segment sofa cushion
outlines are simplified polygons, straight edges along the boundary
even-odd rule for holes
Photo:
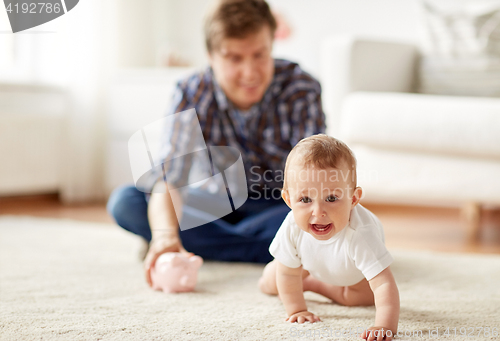
[[[500,0],[467,0],[457,1],[429,0],[421,2],[426,20],[428,44],[424,51],[420,69],[420,77],[419,92],[430,94],[500,97]]]
[[[497,65],[493,65],[483,66],[481,62],[465,62],[444,60],[434,57],[423,57],[420,64],[419,73],[419,81],[418,92],[428,94],[459,96],[499,97],[500,97],[500,59]]]
[[[350,145],[358,161],[358,185],[362,187],[364,200],[371,202],[381,202],[397,204],[405,204],[425,206],[460,206],[467,202],[477,202],[483,204],[500,205],[500,162],[492,159],[483,159],[436,155],[424,153],[401,151],[394,151],[364,146]]]
[[[494,158],[500,159],[500,99],[489,98],[439,96],[416,94],[363,92],[357,92],[349,95],[344,102],[342,109],[339,138],[350,144],[361,144],[381,148],[422,152],[429,152],[468,156]]]

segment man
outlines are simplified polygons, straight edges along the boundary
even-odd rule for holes
[[[227,146],[236,148],[241,154],[248,182],[249,199],[234,212],[222,218],[195,228],[179,231],[180,222],[196,219],[207,214],[191,206],[190,199],[209,205],[218,203],[206,192],[197,192],[187,198],[180,195],[176,189],[186,184],[185,178],[192,164],[184,160],[179,167],[165,163],[165,183],[160,178],[154,187],[163,193],[152,193],[149,199],[134,187],[116,189],[108,202],[108,209],[119,225],[151,242],[144,263],[147,282],[151,285],[149,271],[160,254],[167,252],[195,253],[207,259],[266,263],[272,259],[268,251],[269,245],[289,209],[272,191],[281,187],[284,162],[289,151],[302,138],[325,131],[325,119],[322,109],[319,83],[295,64],[284,60],[274,60],[271,55],[276,23],[267,3],[262,0],[221,0],[206,21],[205,34],[210,66],[206,71],[192,76],[178,84],[174,97],[174,112],[186,118],[185,110],[193,108],[207,146]],[[189,118],[188,123],[180,121],[167,132],[165,157],[189,143],[191,131],[187,127],[194,121]]]

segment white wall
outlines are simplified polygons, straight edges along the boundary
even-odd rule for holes
[[[356,34],[370,37],[390,39],[401,41],[419,42],[420,38],[420,14],[418,0],[313,0],[309,1],[299,0],[268,0],[273,9],[283,14],[288,20],[293,31],[292,35],[289,40],[275,42],[274,56],[292,59],[300,63],[303,68],[319,78],[319,51],[322,40],[331,35]]]
[[[204,66],[207,60],[204,46],[203,31],[203,18],[212,1],[206,0],[152,0],[148,1],[138,0],[119,0],[117,4],[118,18],[118,54],[116,62],[119,68],[135,68],[161,66],[160,60],[170,52],[174,52],[187,61],[198,66]]]
[[[421,35],[419,0],[275,0],[268,0],[272,8],[285,16],[293,30],[292,35],[287,41],[276,41],[273,54],[277,57],[287,58],[299,62],[302,67],[317,77],[319,73],[319,49],[321,41],[329,35],[348,34],[356,34],[374,37],[388,38],[400,41],[419,42]],[[163,36],[163,49],[167,46],[171,50],[176,51],[197,67],[203,66],[207,62],[203,38],[203,18],[211,2],[206,0],[168,0],[168,4],[157,10],[170,12],[164,14],[168,24],[157,21],[158,31],[168,28],[168,33]],[[155,16],[160,17],[157,11]]]

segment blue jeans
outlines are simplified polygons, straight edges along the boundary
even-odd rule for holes
[[[260,198],[256,200],[250,197],[242,206],[229,215],[197,227],[178,232],[185,249],[198,255],[205,259],[224,261],[233,261],[267,263],[273,259],[268,250],[270,244],[282,222],[290,210],[282,200]],[[115,189],[109,199],[107,206],[108,211],[115,220],[119,226],[149,241],[151,240],[151,231],[147,216],[148,203],[145,194],[132,186],[125,186]],[[207,213],[196,209],[186,204],[183,208],[183,219],[199,220],[203,215],[206,220]]]

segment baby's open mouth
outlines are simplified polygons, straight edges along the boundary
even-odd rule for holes
[[[326,234],[329,233],[333,226],[331,223],[329,224],[324,225],[320,224],[310,224],[311,228],[311,229],[315,234],[320,235]]]

